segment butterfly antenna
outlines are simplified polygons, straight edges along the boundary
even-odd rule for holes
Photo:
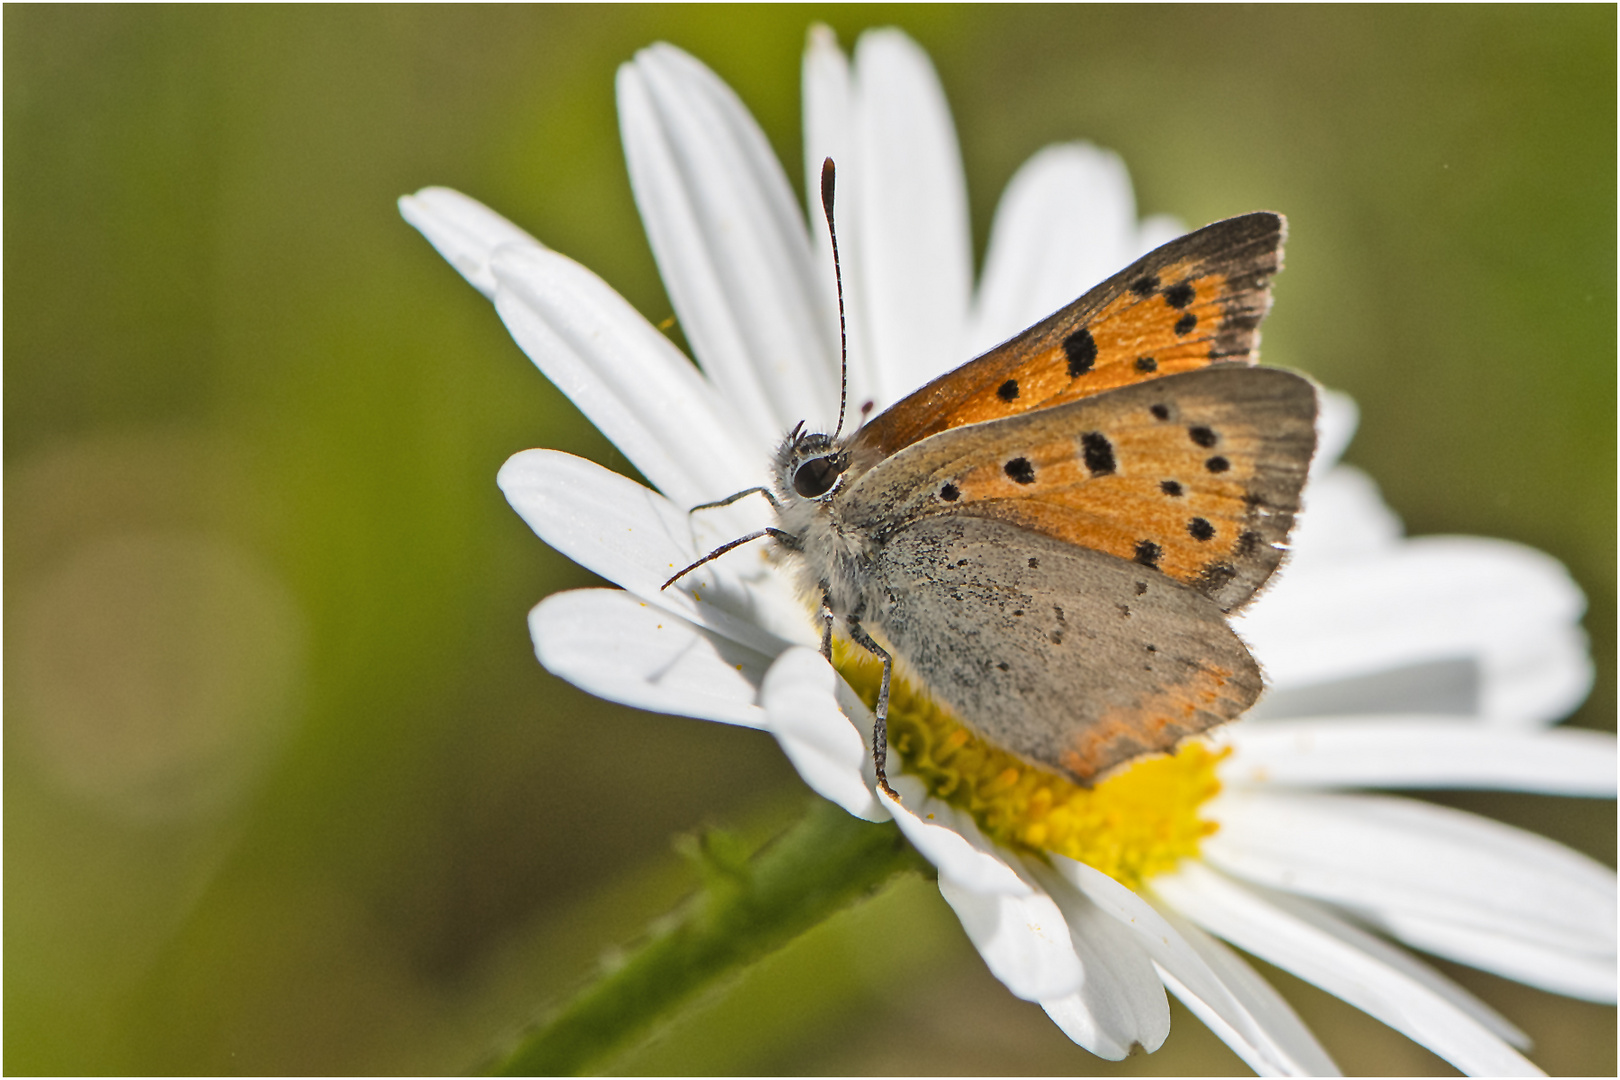
[[[838,301],[840,329],[840,364],[841,380],[838,422],[833,435],[834,441],[838,438],[844,421],[847,396],[847,333],[844,298],[842,292],[840,260],[834,221],[835,167],[832,157],[828,157],[824,160],[821,176],[821,198],[830,237]]]

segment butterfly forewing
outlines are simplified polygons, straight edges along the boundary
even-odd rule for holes
[[[1048,318],[978,358],[917,390],[862,428],[851,446],[859,463],[867,464],[939,431],[1054,406],[1119,387],[1203,367],[1217,361],[1253,362],[1258,343],[1257,325],[1270,306],[1269,282],[1281,265],[1281,246],[1287,229],[1281,215],[1260,212],[1218,222],[1162,246]]]
[[[843,501],[848,519],[880,540],[918,519],[939,515],[987,517],[1157,571],[1206,595],[1223,611],[1241,606],[1264,584],[1280,561],[1315,445],[1316,394],[1313,385],[1301,376],[1275,369],[1221,365],[1119,389],[1112,393],[936,434],[889,458],[861,477]]]

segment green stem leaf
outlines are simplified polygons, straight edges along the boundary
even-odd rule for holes
[[[496,1075],[579,1075],[633,1046],[698,993],[735,974],[852,903],[872,895],[900,872],[932,870],[906,843],[894,823],[872,824],[817,798],[800,821],[748,859],[743,857],[734,838],[718,832],[688,841],[685,853],[697,860],[705,882],[697,894],[662,921],[618,963],[524,1037],[492,1070]]]

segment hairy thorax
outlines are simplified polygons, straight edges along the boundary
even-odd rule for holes
[[[792,491],[778,491],[780,528],[794,537],[799,549],[788,556],[798,571],[798,584],[803,593],[818,604],[824,594],[836,616],[858,618],[880,616],[885,594],[871,571],[877,554],[876,545],[863,531],[847,527],[834,500],[804,499]]]

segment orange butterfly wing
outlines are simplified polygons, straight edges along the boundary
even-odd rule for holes
[[[1155,569],[1205,594],[1226,612],[1242,605],[1264,584],[1280,561],[1315,446],[1316,393],[1309,379],[1278,369],[1223,364],[1126,386],[1109,393],[935,434],[902,450],[861,476],[846,495],[845,512],[879,539],[923,517],[961,514],[995,519]]]
[[[858,430],[849,447],[858,466],[867,466],[936,432],[1062,404],[1115,388],[1202,367],[1218,361],[1253,363],[1258,345],[1258,325],[1270,306],[1269,280],[1280,268],[1286,222],[1281,215],[1261,211],[1217,222],[1162,246],[1023,333],[915,391]]]

